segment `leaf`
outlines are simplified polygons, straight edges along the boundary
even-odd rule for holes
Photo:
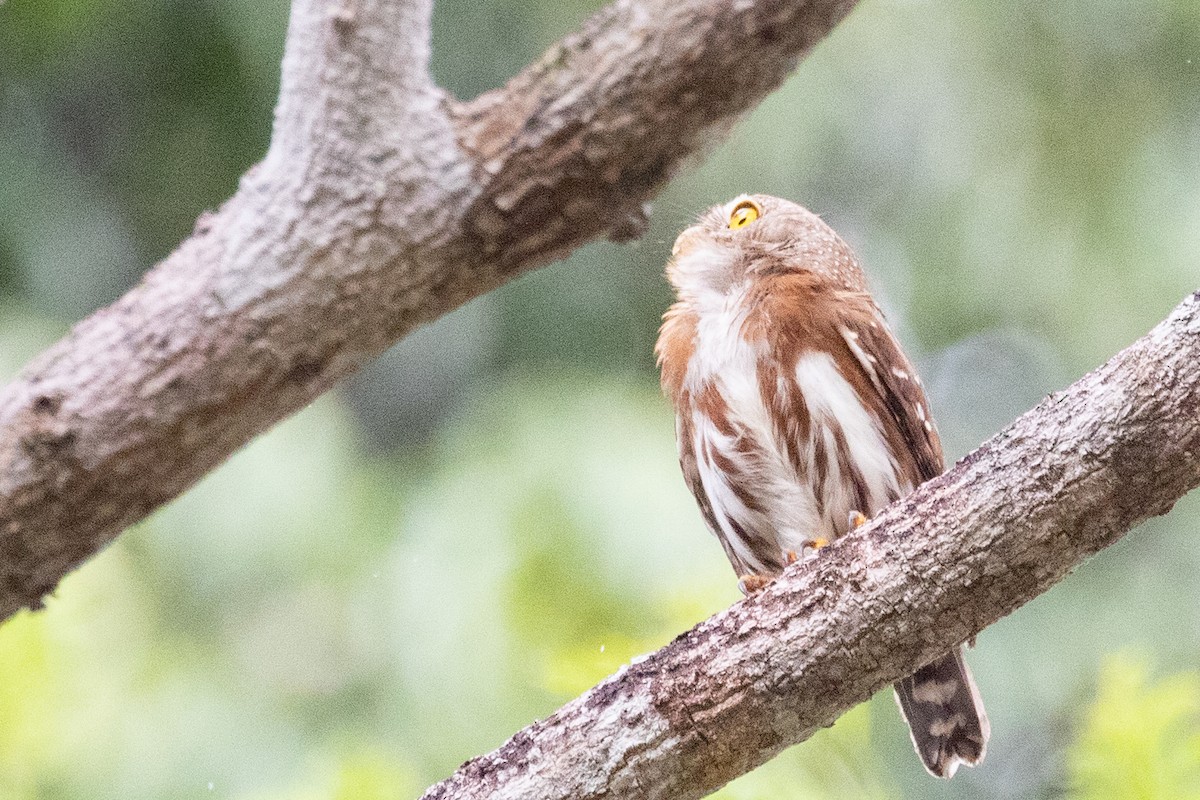
[[[1181,672],[1152,682],[1148,657],[1128,652],[1109,657],[1102,668],[1095,698],[1085,715],[1083,727],[1069,754],[1070,797],[1079,800],[1170,798],[1176,800],[1200,797],[1200,671]]]

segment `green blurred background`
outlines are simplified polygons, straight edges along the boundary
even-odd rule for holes
[[[722,145],[660,197],[649,235],[634,245],[597,244],[475,302],[403,342],[356,378],[238,453],[229,463],[66,580],[43,613],[22,615],[0,628],[0,798],[234,798],[238,800],[349,800],[411,796],[618,668],[738,598],[731,572],[677,475],[671,412],[658,393],[651,348],[669,292],[660,273],[675,233],[699,210],[745,190],[787,195],[816,209],[860,251],[884,305],[924,374],[950,457],[960,456],[1026,409],[1143,334],[1200,282],[1200,10],[1195,0],[868,0]],[[283,0],[11,0],[0,9],[0,370],[6,378],[82,316],[114,299],[189,232],[197,214],[220,203],[266,148],[287,11]],[[1200,553],[1193,543],[1200,505],[1190,497],[982,636],[970,657],[994,724],[988,762],[944,785],[923,774],[887,692],[718,795],[722,798],[1200,798]],[[461,98],[498,85],[600,5],[576,0],[442,0],[436,10],[434,71]]]

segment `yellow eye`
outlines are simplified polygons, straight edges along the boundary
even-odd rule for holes
[[[759,218],[761,211],[757,204],[750,200],[744,200],[736,205],[730,215],[728,225],[729,229],[739,229],[745,227]]]

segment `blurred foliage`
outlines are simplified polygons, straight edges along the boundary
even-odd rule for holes
[[[1038,400],[1141,335],[1200,281],[1200,5],[1191,0],[1019,0],[1006,4],[868,0],[704,162],[675,181],[659,201],[649,235],[629,247],[598,242],[419,331],[341,389],[270,432],[65,581],[45,611],[0,626],[0,796],[7,798],[210,798],[303,800],[413,796],[463,762],[738,597],[730,573],[676,472],[671,414],[657,392],[651,348],[669,292],[660,274],[674,234],[703,208],[747,189],[789,196],[818,210],[862,253],[880,297],[925,376],[950,456],[961,455]],[[230,193],[267,146],[288,4],[204,0],[10,0],[0,7],[0,375],[10,375],[75,320],[119,295]],[[1200,508],[1191,497],[1016,614],[985,631],[971,657],[995,730],[987,763],[944,784],[924,775],[887,692],[718,794],[722,798],[1179,798],[1196,796],[1200,553],[1191,544]],[[440,0],[436,5],[433,71],[460,98],[498,86],[601,3]]]
[[[1107,657],[1101,674],[1098,695],[1085,715],[1084,724],[1070,755],[1071,796],[1077,800],[1177,798],[1181,800],[1200,798],[1200,671],[1190,670],[1151,683],[1147,659],[1126,652]]]

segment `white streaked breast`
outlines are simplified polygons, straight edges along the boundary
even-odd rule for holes
[[[882,432],[847,380],[840,373],[832,356],[823,352],[808,352],[799,359],[796,369],[796,379],[808,407],[814,430],[835,425],[843,431],[851,460],[865,482],[869,493],[871,508],[857,510],[848,490],[845,497],[826,497],[826,505],[847,512],[855,510],[871,515],[901,493],[897,475],[897,467]],[[830,481],[831,494],[837,492],[840,482]]]

